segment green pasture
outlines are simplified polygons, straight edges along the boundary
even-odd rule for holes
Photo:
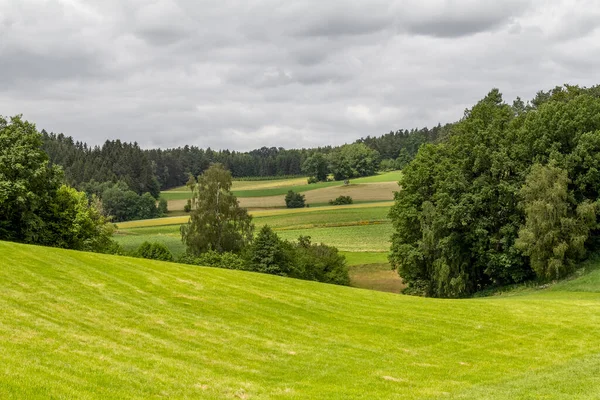
[[[598,339],[600,335],[600,273],[592,272],[566,284],[521,295],[459,300],[428,299],[311,282],[247,272],[200,267],[0,242],[0,399],[108,399],[186,398],[215,399],[592,399],[600,398],[600,360]]]

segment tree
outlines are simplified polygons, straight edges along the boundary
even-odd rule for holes
[[[600,232],[595,224],[595,202],[600,196],[600,159],[597,155],[600,148],[600,96],[597,88],[585,89],[569,86],[539,94],[530,106],[511,106],[503,102],[500,92],[496,88],[473,107],[465,111],[463,119],[450,127],[443,142],[421,146],[415,159],[405,167],[390,215],[394,225],[390,261],[412,293],[440,297],[462,297],[487,287],[522,282],[538,274],[543,279],[566,275],[587,246],[600,245]],[[562,169],[564,173],[535,172],[540,184],[530,191],[535,197],[522,188],[535,163]],[[561,178],[559,188],[547,181]]]
[[[159,200],[158,207],[158,215],[161,216],[166,216],[168,212],[168,203],[166,199],[162,198]]]
[[[279,239],[277,235],[269,226],[265,225],[261,229],[249,247],[247,252],[248,256],[248,270],[284,276],[294,275],[292,265],[294,257],[291,254],[291,248],[290,244]]]
[[[379,157],[379,153],[362,143],[356,143],[342,146],[330,153],[328,158],[330,171],[334,174],[334,180],[341,180],[365,176],[374,175],[378,168]]]
[[[346,196],[342,195],[333,200],[329,200],[329,204],[334,205],[344,205],[353,204],[353,200],[351,196]]]
[[[310,156],[308,156],[302,165],[302,172],[309,176],[317,181],[326,181],[328,174],[328,163],[327,158],[323,154],[319,152],[315,152]]]
[[[302,279],[310,280],[341,285],[350,285],[350,280],[345,257],[339,254],[338,249],[334,247],[322,244],[312,244],[309,236],[300,236],[294,250],[294,268],[296,276]]]
[[[198,177],[197,183],[189,182],[193,189],[192,206],[189,222],[181,227],[182,239],[186,246],[189,253],[193,255],[198,255],[209,250],[214,250],[220,253],[227,251],[238,252],[251,241],[254,227],[252,223],[252,217],[248,214],[246,209],[239,206],[237,199],[231,192],[232,179],[231,174],[220,164],[214,164]]]
[[[35,243],[43,238],[45,224],[40,213],[48,208],[61,184],[62,174],[58,166],[49,166],[47,155],[41,150],[42,141],[34,125],[21,119],[21,115],[13,117],[8,121],[0,116],[0,240],[8,240],[29,243]]]
[[[89,200],[86,194],[62,184],[62,172],[59,167],[49,165],[47,156],[41,148],[42,143],[41,138],[34,125],[16,116],[8,121],[0,116],[0,240],[7,240],[88,251],[108,251],[115,245],[111,240],[112,228],[101,214],[96,203]]]
[[[301,208],[305,207],[305,195],[289,190],[285,197],[285,201],[287,209],[288,208]]]
[[[595,205],[586,200],[573,209],[573,199],[569,199],[567,172],[553,165],[545,166],[536,163],[532,168],[521,191],[525,213],[525,224],[519,231],[519,235],[515,246],[530,258],[531,265],[539,278],[544,279],[557,279],[565,276],[573,270],[575,263],[585,255],[585,242],[588,238],[589,232],[596,224],[596,214]]]
[[[50,203],[48,208],[41,212],[46,225],[44,235],[36,242],[43,245],[77,250],[101,252],[113,246],[111,238],[114,230],[112,226],[101,213],[95,204],[90,202],[84,192],[80,192],[63,184],[58,190],[55,197]]]

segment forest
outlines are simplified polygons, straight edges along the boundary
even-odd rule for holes
[[[213,163],[220,163],[230,170],[234,178],[247,177],[266,177],[299,176],[305,173],[306,160],[316,154],[326,156],[341,151],[344,146],[306,149],[261,148],[247,152],[205,149],[194,146],[187,146],[170,149],[143,149],[136,143],[129,143],[118,140],[108,140],[101,146],[92,147],[62,134],[49,133],[42,129],[43,150],[49,155],[51,163],[62,166],[66,181],[75,188],[92,181],[99,182],[125,182],[129,188],[139,194],[149,192],[156,198],[159,191],[185,185],[190,175],[196,177],[201,174]],[[400,130],[375,137],[368,136],[355,141],[378,153],[371,169],[377,169],[381,160],[390,169],[396,169],[397,164],[401,167],[410,161],[423,143],[432,143],[445,135],[450,126],[438,126],[431,129]],[[338,156],[332,163],[331,172],[325,164],[325,173],[335,173],[339,179],[352,176],[341,169],[345,167]]]

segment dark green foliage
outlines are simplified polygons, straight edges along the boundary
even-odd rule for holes
[[[112,228],[100,213],[97,202],[90,202],[85,194],[62,184],[62,174],[59,167],[49,165],[47,156],[41,148],[42,143],[41,138],[34,125],[17,117],[10,118],[10,122],[0,116],[0,240],[7,240],[80,250],[103,251],[112,245]]]
[[[238,254],[227,252],[220,253],[213,250],[210,250],[196,256],[187,254],[182,256],[177,262],[188,264],[203,266],[207,266],[227,269],[240,270],[246,270],[246,261]]]
[[[319,152],[316,152],[309,156],[308,156],[302,165],[302,172],[307,175],[316,182],[323,181],[327,181],[328,171],[328,161],[325,155]],[[308,183],[312,183],[310,179]]]
[[[585,254],[585,243],[588,238],[589,232],[596,224],[596,212],[595,205],[586,200],[575,207],[573,200],[569,198],[567,172],[552,165],[546,166],[535,164],[526,179],[526,183],[521,190],[521,195],[525,212],[525,225],[520,229],[516,247],[522,250],[525,255],[529,256],[532,267],[540,279],[559,279],[571,273],[574,269],[576,262],[582,259]]]
[[[329,204],[334,205],[342,205],[353,204],[353,200],[351,196],[347,196],[341,195],[334,200],[330,200],[329,203]]]
[[[192,208],[192,203],[190,199],[189,198],[184,206],[184,212],[188,213],[191,212]]]
[[[156,260],[167,261],[173,261],[173,256],[169,249],[165,245],[161,243],[152,243],[145,241],[147,242],[142,243],[138,249],[135,254],[137,257]]]
[[[315,184],[319,182],[317,178],[311,176],[307,179],[307,183],[310,184]]]
[[[296,276],[293,265],[294,257],[292,253],[292,247],[288,242],[280,240],[277,235],[269,226],[265,225],[256,236],[247,251],[248,269],[252,271],[260,272],[284,276]]]
[[[44,236],[45,224],[42,213],[49,208],[61,184],[62,176],[58,167],[48,165],[48,158],[41,148],[41,138],[34,125],[16,116],[8,121],[0,116],[0,239],[32,243],[38,243]]]
[[[118,222],[140,219],[148,219],[155,218],[161,215],[160,211],[155,198],[149,193],[145,193],[140,195],[129,189],[128,185],[123,181],[119,181],[115,183],[109,182],[97,182],[93,180],[92,181],[81,185],[84,191],[90,196],[95,196],[101,199],[104,216],[111,217],[113,221]],[[166,210],[166,201],[163,206]]]
[[[335,180],[343,180],[358,177],[374,175],[378,168],[379,158],[379,153],[363,143],[356,143],[339,147],[330,153],[328,157],[330,170],[333,174]]]
[[[163,216],[167,215],[168,211],[168,203],[166,199],[161,198],[158,203],[158,216]]]
[[[305,236],[301,236],[295,245],[293,261],[295,270],[298,278],[341,285],[350,285],[350,280],[345,257],[339,254],[337,248],[321,244],[314,244],[310,242],[310,237]]]
[[[223,164],[237,178],[247,177],[272,179],[276,177],[286,178],[300,176],[303,172],[320,181],[326,180],[330,162],[330,153],[335,149],[329,146],[321,148],[307,149],[260,148],[249,152],[239,152],[226,150],[216,151],[189,146],[165,150],[161,149],[141,150],[136,143],[125,143],[118,140],[105,142],[102,147],[91,147],[81,142],[75,142],[73,138],[58,134],[43,132],[44,148],[49,155],[52,163],[64,167],[67,183],[79,188],[89,181],[106,182],[124,181],[129,189],[141,194],[148,192],[158,199],[160,188],[165,189],[185,185],[189,175],[196,176],[200,175],[213,163]],[[377,137],[368,137],[356,141],[380,153],[383,158],[397,160],[412,159],[422,144],[435,141],[446,136],[448,127],[437,126],[432,129],[410,130],[400,130]],[[364,167],[356,166],[359,170]]]
[[[239,252],[245,245],[251,241],[254,227],[252,223],[252,217],[248,214],[246,209],[239,206],[237,199],[231,192],[232,176],[221,164],[214,164],[204,174],[198,177],[197,184],[192,179],[189,183],[193,190],[192,207],[189,223],[181,226],[182,241],[186,244],[188,253],[195,256],[207,251],[212,250],[219,252]]]
[[[285,197],[286,208],[302,208],[306,206],[305,201],[305,195],[289,190]]]
[[[104,191],[101,195],[102,204],[105,215],[113,217],[113,221],[117,222],[141,219],[149,219],[159,217],[159,212],[156,201],[149,193],[145,193],[141,196],[128,189],[124,189],[122,185],[114,185]]]
[[[549,97],[524,107],[517,101],[513,107],[504,103],[499,92],[495,89],[465,114],[461,121],[452,126],[444,141],[435,145],[428,144],[421,147],[415,159],[405,169],[395,204],[390,213],[395,229],[390,260],[413,293],[443,297],[461,297],[490,286],[520,282],[535,275],[529,257],[536,253],[534,240],[523,240],[519,247],[515,243],[520,229],[526,225],[526,213],[521,204],[524,194],[521,190],[534,163],[545,165],[551,163],[566,171],[569,182],[567,186],[568,198],[574,201],[567,208],[566,218],[581,218],[588,222],[589,206],[576,210],[586,199],[594,201],[598,198],[600,161],[596,154],[596,133],[600,128],[600,99],[594,90],[567,87],[553,90]],[[571,236],[583,237],[579,228],[560,228],[560,237]],[[591,243],[597,233],[593,229],[590,234]],[[540,279],[549,277],[540,271]]]
[[[65,177],[68,184],[80,188],[82,184],[92,181],[101,182],[112,182],[123,181],[129,189],[139,195],[148,192],[155,198],[159,197],[160,185],[154,172],[153,164],[149,159],[146,151],[142,150],[137,143],[126,143],[119,140],[105,142],[102,147],[89,147],[85,144],[80,142],[74,142],[73,138],[67,137],[62,134],[47,133],[42,130],[43,148],[48,154],[52,163],[63,166],[65,173]]]
[[[264,226],[257,235],[253,242],[245,251],[246,265],[247,270],[309,280],[344,285],[349,285],[349,277],[345,257],[339,254],[337,248],[320,244],[312,244],[309,237],[300,237],[297,243],[292,243],[280,239],[270,227]]]

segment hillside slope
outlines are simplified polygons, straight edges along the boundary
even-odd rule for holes
[[[240,398],[244,399],[347,398],[462,398],[545,398],[596,398],[600,397],[600,293],[552,290],[521,296],[463,300],[437,300],[389,294],[250,273],[198,267],[29,246],[0,242],[0,398]]]

